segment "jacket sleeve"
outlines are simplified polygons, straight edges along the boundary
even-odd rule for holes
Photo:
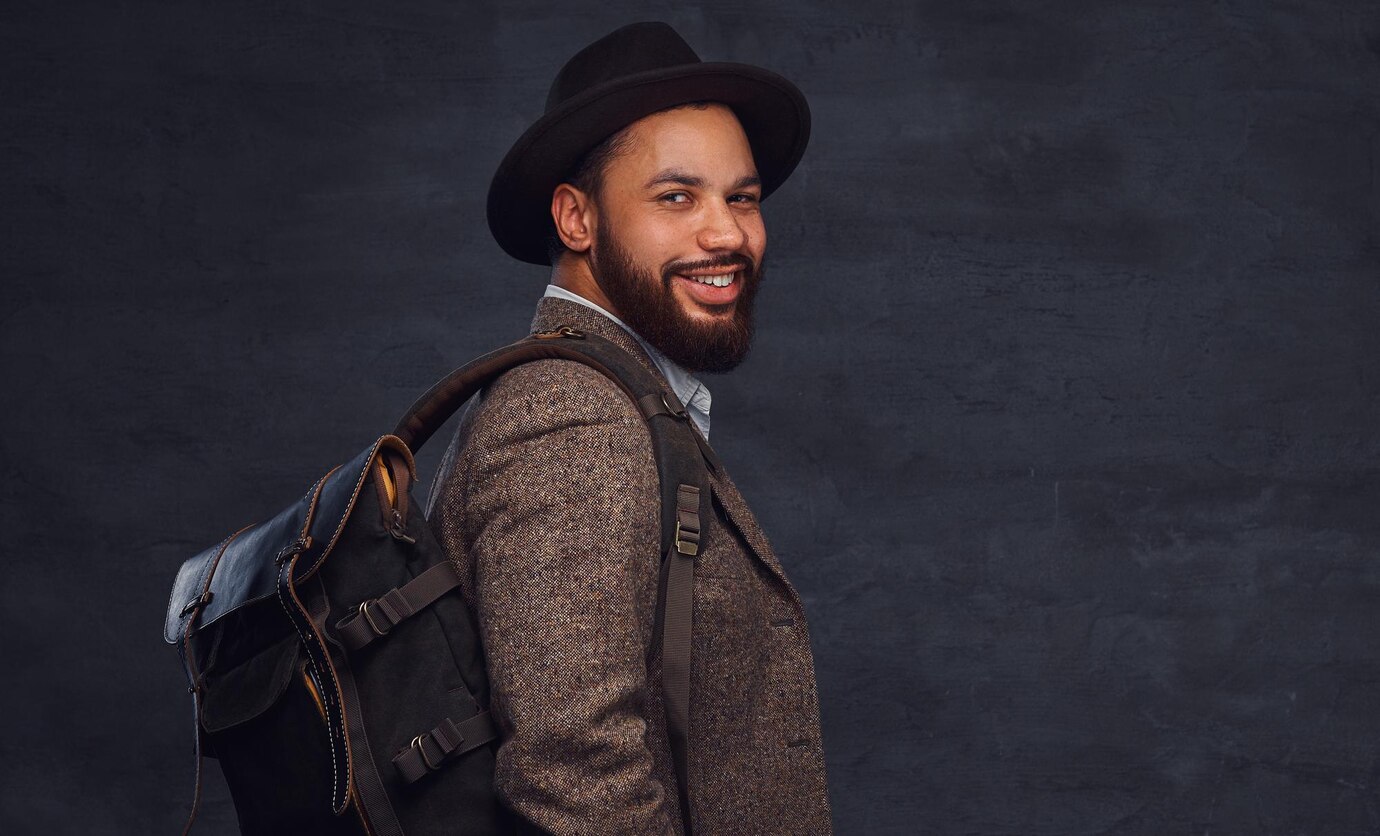
[[[649,707],[647,652],[652,636],[658,577],[658,477],[646,423],[627,396],[599,372],[566,360],[528,363],[500,377],[479,405],[462,461],[469,549],[474,571],[474,599],[489,672],[493,709],[505,737],[497,752],[495,785],[502,802],[521,817],[553,834],[675,834],[665,786],[656,778],[645,713]]]

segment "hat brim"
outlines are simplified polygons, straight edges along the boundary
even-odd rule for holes
[[[699,100],[720,102],[733,108],[747,136],[762,183],[763,199],[784,182],[801,159],[810,135],[810,111],[803,95],[790,81],[765,69],[737,63],[711,62],[672,67],[630,75],[589,89],[547,113],[522,134],[500,164],[491,182],[487,202],[487,217],[492,234],[505,252],[526,263],[550,265],[546,244],[553,227],[550,210],[551,193],[583,155],[618,130],[658,110]]]

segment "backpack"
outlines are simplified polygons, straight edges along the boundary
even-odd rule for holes
[[[690,833],[686,760],[693,569],[702,518],[711,513],[707,466],[714,454],[688,424],[687,412],[636,359],[610,341],[568,326],[535,334],[483,355],[442,379],[414,404],[392,432],[317,480],[303,497],[271,519],[242,529],[184,563],[176,575],[163,637],[177,646],[193,697],[196,726],[196,786],[187,831],[191,829],[200,797],[202,755],[218,758],[244,834],[373,834],[377,836],[511,833],[525,826],[500,806],[493,789],[494,754],[499,744],[476,622],[459,591],[460,580],[409,492],[417,477],[412,454],[470,397],[511,367],[538,359],[572,359],[603,372],[633,400],[649,423],[661,489],[661,574],[653,648],[661,653],[669,735],[686,833]]]

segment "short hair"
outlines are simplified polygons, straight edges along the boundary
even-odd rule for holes
[[[601,195],[605,177],[609,164],[631,145],[630,124],[607,137],[581,157],[559,182],[568,183],[591,197],[597,202]],[[552,265],[567,249],[552,222],[546,243],[548,259]],[[705,99],[671,106],[655,111],[651,115],[688,107],[697,110],[704,110],[714,103]]]

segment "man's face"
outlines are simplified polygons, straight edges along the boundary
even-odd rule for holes
[[[705,109],[681,108],[651,115],[629,126],[631,145],[608,163],[597,200],[598,213],[589,263],[595,278],[624,321],[668,357],[692,372],[724,372],[740,364],[751,344],[753,301],[764,272],[765,230],[760,209],[761,190],[747,137],[730,108],[714,103]]]

